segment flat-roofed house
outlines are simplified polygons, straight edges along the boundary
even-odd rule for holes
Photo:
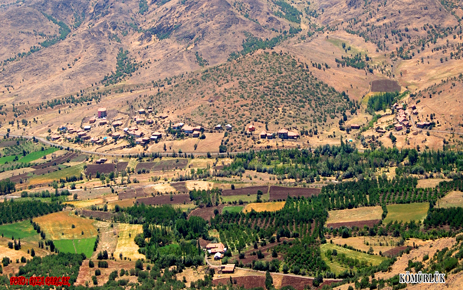
[[[288,137],[288,135],[289,131],[285,129],[279,129],[277,133],[279,138],[283,139],[287,139]]]
[[[299,133],[295,132],[288,132],[288,138],[291,139],[295,139],[299,138]]]
[[[227,274],[225,273],[229,274],[234,273],[235,268],[235,264],[225,264],[227,265],[222,265],[220,270],[221,270],[222,275],[223,274]]]
[[[221,253],[225,252],[225,248],[223,244],[224,243],[211,243],[206,245],[206,249],[210,254]]]
[[[188,125],[184,125],[182,129],[184,133],[189,134],[193,133],[194,129],[194,127]]]
[[[396,131],[399,131],[403,129],[403,126],[400,124],[395,124],[394,126]]]
[[[99,108],[98,111],[98,118],[103,118],[107,116],[107,112],[106,108]]]
[[[265,139],[267,136],[267,132],[266,131],[262,131],[260,134],[260,137],[261,139]]]

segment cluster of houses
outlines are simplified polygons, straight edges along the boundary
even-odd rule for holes
[[[172,129],[177,130],[181,130],[183,133],[188,134],[192,134],[193,137],[199,137],[203,128],[200,126],[193,126],[195,127],[183,124],[185,123],[177,123],[172,126]]]
[[[287,130],[288,129],[281,129],[274,133],[263,130],[259,135],[261,139],[274,139],[276,135],[277,137],[281,139],[296,139],[300,137],[299,133]],[[247,131],[251,133],[255,131],[256,129],[254,125],[250,125],[247,127]]]
[[[223,258],[224,254],[227,250],[222,243],[210,243],[206,245],[206,249],[209,254],[214,255],[214,260],[220,260]],[[221,265],[219,269],[219,273],[224,273],[222,274],[229,273],[234,273],[235,268],[235,264],[228,264],[224,265]]]
[[[411,125],[409,121],[408,113],[400,106],[396,103],[392,106],[392,108],[397,110],[396,117],[396,121],[398,122],[394,124],[394,127],[396,131],[400,131],[406,127],[410,127]]]

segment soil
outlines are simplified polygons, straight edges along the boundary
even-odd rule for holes
[[[399,85],[397,81],[393,80],[388,80],[384,79],[386,80],[376,80],[372,81],[371,88],[371,92],[392,92],[399,91],[401,90],[401,86]]]
[[[139,170],[143,170],[143,169],[147,170],[151,170],[156,163],[154,162],[140,162],[142,163],[138,163],[135,169],[135,173],[136,172]]]
[[[170,185],[175,188],[178,192],[187,193],[189,192],[188,188],[186,186],[186,182],[180,182],[176,183],[171,183]]]
[[[87,217],[93,217],[94,219],[98,218],[104,220],[111,220],[111,219],[113,215],[111,212],[97,211],[87,210],[83,209],[81,213],[82,216]]]
[[[156,162],[152,169],[154,171],[172,170],[177,169],[182,169],[186,167],[188,163],[188,159],[177,159],[173,160],[161,160],[160,162]]]
[[[370,220],[358,221],[350,222],[330,223],[325,226],[328,228],[334,227],[332,228],[339,228],[343,226],[346,227],[350,228],[356,226],[360,228],[363,228],[363,226],[373,227],[376,224],[380,222],[380,219],[376,219],[378,220]]]
[[[257,193],[260,189],[264,195],[265,194],[268,192],[268,186],[251,186],[253,187],[235,188],[234,190],[230,189],[224,190],[222,192],[222,196],[229,196],[242,195],[253,194],[257,194]]]
[[[209,221],[212,217],[216,216],[214,215],[214,211],[216,208],[219,212],[219,214],[221,214],[225,206],[226,205],[222,204],[218,206],[208,207],[201,207],[194,210],[190,213],[189,217],[193,216],[197,216],[201,217],[207,221]]]
[[[238,286],[244,287],[246,289],[250,289],[258,287],[263,287],[261,288],[265,289],[265,277],[263,276],[246,276],[242,277],[236,277],[232,278],[234,284]],[[226,285],[230,283],[230,278],[219,278],[221,279],[216,279],[212,281],[213,285],[217,286],[221,284]]]
[[[146,205],[153,205],[174,204],[182,204],[189,203],[190,199],[189,195],[181,194],[177,194],[179,195],[172,195],[172,201],[171,199],[171,195],[166,195],[150,197],[137,199],[137,204],[143,203]]]
[[[101,173],[108,174],[115,171],[115,164],[111,163],[106,163],[108,164],[91,164],[87,165],[86,174],[87,175],[89,174],[94,175],[98,172]]]
[[[275,200],[285,200],[288,196],[295,197],[301,196],[308,197],[320,194],[321,190],[322,189],[314,188],[307,188],[287,187],[275,186],[271,186],[270,189],[270,201]]]
[[[405,251],[408,247],[409,246],[400,246],[384,252],[383,255],[389,257],[395,257],[399,255],[401,251]]]
[[[119,200],[129,199],[134,198],[145,197],[146,195],[146,194],[143,188],[130,188],[123,192],[120,192],[119,195]]]

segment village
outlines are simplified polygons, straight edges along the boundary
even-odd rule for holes
[[[198,124],[186,124],[182,122],[173,123],[172,120],[168,119],[169,115],[153,115],[153,109],[150,107],[146,109],[139,109],[136,115],[132,117],[113,111],[110,115],[106,108],[100,107],[94,116],[82,120],[81,124],[62,124],[55,132],[49,131],[48,140],[64,145],[71,143],[83,144],[85,146],[104,146],[110,144],[117,145],[121,148],[127,147],[131,147],[139,145],[143,147],[153,142],[158,143],[159,141],[168,137],[173,140],[178,140],[186,138],[194,138],[205,139],[204,132],[233,132],[234,127],[230,124],[223,125],[218,123],[214,128],[206,128]],[[278,138],[282,140],[297,140],[301,135],[296,131],[283,128],[273,132],[264,130],[257,136],[261,139],[265,139],[270,140]],[[240,132],[246,135],[254,135],[256,131],[256,126],[252,124],[248,124],[243,131],[236,129],[235,132]]]

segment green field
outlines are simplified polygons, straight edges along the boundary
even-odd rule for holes
[[[0,233],[5,237],[9,237],[7,238],[13,237],[16,239],[20,239],[32,236],[37,235],[37,233],[34,229],[30,221],[23,221],[18,223],[8,224],[0,226]]]
[[[322,258],[325,262],[330,268],[332,273],[333,272],[337,274],[349,269],[344,266],[333,260],[333,262],[330,262],[325,253],[329,250],[337,250],[338,254],[345,254],[347,257],[361,261],[364,261],[371,264],[375,266],[379,265],[382,262],[387,259],[387,258],[376,255],[371,255],[359,252],[342,247],[334,244],[327,243],[320,246]]]
[[[23,157],[19,159],[19,162],[26,163],[28,163],[38,159],[42,157],[52,153],[59,150],[60,149],[52,147],[42,151],[37,151],[30,153]]]
[[[222,196],[223,203],[224,202],[232,202],[236,201],[237,202],[240,200],[244,202],[255,202],[257,197],[257,194],[253,194],[249,195],[244,195],[226,196]],[[262,201],[267,200],[270,198],[268,193],[261,195],[261,199]]]
[[[16,156],[14,154],[13,156],[9,156],[1,157],[0,160],[0,164],[5,164],[7,161],[8,163],[13,161],[14,160]]]
[[[387,205],[388,212],[387,216],[383,221],[383,223],[388,223],[392,221],[399,221],[408,222],[412,220],[416,221],[420,220],[422,221],[426,217],[429,207],[429,203],[413,203],[409,204],[397,204]]]
[[[234,212],[238,213],[242,211],[243,210],[243,206],[227,206],[223,208],[223,212],[227,212],[236,213]]]
[[[54,240],[53,242],[57,249],[58,248],[60,252],[73,253],[84,253],[88,259],[93,253],[93,249],[95,244],[96,238],[97,237],[92,237],[94,238],[79,239],[61,240]]]
[[[0,158],[0,164],[4,164],[7,162],[13,162],[16,157],[18,158],[17,162],[24,163],[29,163],[54,152],[60,150],[57,148],[48,148],[48,149],[41,151],[36,151],[28,154],[24,156],[20,155],[15,155],[5,156]]]

